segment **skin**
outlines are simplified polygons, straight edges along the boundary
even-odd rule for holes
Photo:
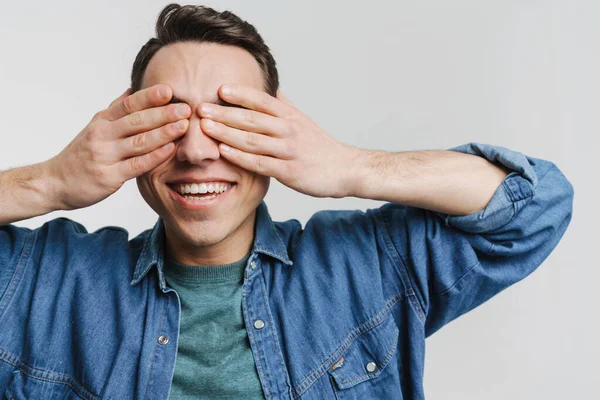
[[[174,96],[187,102],[194,111],[189,119],[189,126],[183,138],[176,141],[176,152],[159,166],[137,178],[138,186],[144,199],[165,220],[167,253],[182,263],[190,265],[213,265],[236,262],[248,253],[252,247],[255,211],[267,192],[271,176],[290,188],[309,196],[340,198],[350,196],[393,202],[456,215],[473,213],[485,207],[509,171],[478,156],[445,150],[419,151],[393,153],[358,149],[336,141],[278,92],[275,98],[264,91],[261,70],[251,54],[237,47],[203,43],[177,43],[161,49],[149,63],[143,83],[144,87],[167,83],[172,88]],[[186,171],[192,171],[200,177],[214,175],[234,178],[238,185],[228,202],[204,211],[192,211],[181,208],[171,199],[166,183]],[[220,97],[227,105],[214,105]]]
[[[167,253],[186,265],[212,265],[235,262],[251,250],[256,208],[267,193],[270,176],[292,189],[309,196],[341,198],[349,196],[397,203],[454,215],[465,215],[484,209],[510,170],[479,156],[452,151],[434,150],[390,152],[358,149],[336,141],[278,92],[275,98],[264,92],[261,70],[251,55],[241,48],[213,44],[179,43],[162,48],[152,59],[147,69],[142,89],[132,94],[128,89],[105,109],[95,114],[90,122],[61,153],[45,162],[0,173],[0,224],[10,223],[57,210],[71,210],[93,205],[114,193],[128,180],[136,177],[141,194],[148,203],[165,220]],[[200,179],[218,175],[237,184],[214,208],[196,211],[181,208],[173,201],[166,183],[186,173]],[[189,104],[168,104],[174,95]],[[228,106],[214,104],[220,97]]]
[[[163,218],[165,225],[167,253],[181,263],[189,265],[215,265],[235,262],[241,259],[251,250],[256,209],[266,194],[270,183],[270,178],[237,166],[221,156],[218,147],[219,141],[207,135],[201,128],[201,116],[195,113],[189,117],[189,126],[183,137],[175,141],[176,147],[172,155],[157,167],[137,178],[138,187],[142,196],[154,211]],[[150,61],[143,79],[142,89],[159,84],[166,84],[171,87],[174,96],[186,102],[194,110],[203,102],[216,102],[218,89],[223,83],[232,82],[253,88],[259,91],[263,90],[262,70],[249,52],[237,47],[205,43],[176,43],[161,48]],[[215,206],[205,210],[188,210],[177,205],[170,196],[167,183],[184,173],[193,173],[195,177],[220,176],[236,181],[236,187],[226,207]]]

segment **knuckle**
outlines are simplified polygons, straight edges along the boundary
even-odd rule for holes
[[[99,139],[100,133],[100,128],[96,125],[93,124],[89,125],[87,133],[86,138],[89,142],[94,142]]]
[[[108,177],[107,174],[103,168],[93,168],[91,172],[93,178],[96,182],[100,182],[101,183],[106,182]]]
[[[140,133],[142,134],[135,135],[133,138],[133,146],[135,150],[140,150],[144,148],[146,144],[147,140],[146,134],[144,133]]]
[[[93,162],[95,163],[101,161],[102,157],[102,152],[99,146],[91,146],[89,149],[89,159]]]
[[[258,147],[259,143],[258,135],[256,133],[252,132],[246,132],[246,144],[252,148],[254,148]]]
[[[130,125],[135,127],[138,126],[142,125],[144,121],[141,115],[141,113],[135,112],[137,113],[133,113],[128,116],[128,121]]]
[[[88,125],[87,129],[87,133],[85,136],[89,145],[93,147],[95,143],[101,141],[103,134],[103,132],[109,128],[104,124],[103,124],[93,122]]]
[[[124,113],[129,114],[133,112],[134,110],[134,108],[132,98],[131,96],[127,96],[122,100],[121,105],[123,112],[126,112]]]
[[[255,120],[254,114],[251,112],[247,112],[245,113],[244,114],[244,121],[249,125],[253,127],[256,121]]]
[[[254,157],[254,167],[257,172],[262,172],[264,167],[264,157],[258,155]]]
[[[138,156],[139,157],[133,157],[128,160],[130,169],[133,173],[137,173],[142,171],[143,164],[142,162],[142,158]]]

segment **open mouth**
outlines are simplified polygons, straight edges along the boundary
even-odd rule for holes
[[[229,192],[235,188],[236,184],[235,182],[218,182],[220,183],[182,184],[175,183],[171,184],[167,184],[176,200],[185,206],[201,206],[211,204],[225,197]]]

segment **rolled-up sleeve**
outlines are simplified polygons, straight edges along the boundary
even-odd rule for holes
[[[522,154],[503,147],[476,143],[470,143],[449,149],[485,157],[488,161],[507,167],[510,171],[496,191],[485,208],[472,214],[457,216],[390,203],[384,204],[380,209],[402,262],[401,268],[405,268],[422,307],[419,311],[425,324],[426,336],[430,335],[452,320],[478,306],[509,286],[519,281],[534,271],[549,255],[563,236],[571,220],[574,194],[573,186],[554,163]]]
[[[534,169],[535,161],[521,153],[503,147],[471,142],[448,150],[480,156],[495,164],[504,166],[511,171],[497,189],[486,207],[480,211],[467,215],[456,216],[437,212],[433,212],[442,218],[445,224],[455,227],[467,232],[479,233],[491,231],[506,224],[531,200],[538,186],[538,175]]]

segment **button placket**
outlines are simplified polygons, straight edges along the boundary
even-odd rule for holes
[[[270,322],[268,306],[262,298],[264,288],[261,279],[257,279],[264,273],[264,269],[259,268],[258,261],[252,260],[249,264],[251,273],[244,284],[246,289],[243,293],[242,299],[244,316],[248,330],[248,335],[255,360],[260,381],[267,399],[291,399],[289,392],[289,379],[286,374],[286,366],[282,362],[277,343],[273,337],[272,329],[266,325]]]

